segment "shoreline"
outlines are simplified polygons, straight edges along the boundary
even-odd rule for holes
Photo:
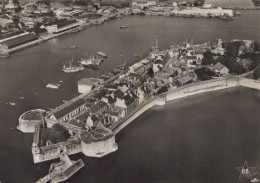
[[[233,88],[241,87],[252,88],[260,91],[260,81],[251,79],[244,78],[240,76],[228,76],[221,78],[215,79],[193,83],[174,89],[160,95],[152,97],[142,103],[136,108],[120,120],[116,122],[112,125],[106,129],[110,130],[114,134],[112,134],[111,138],[105,139],[100,140],[102,141],[86,143],[81,140],[83,139],[72,139],[68,141],[62,142],[48,146],[38,146],[40,138],[40,126],[36,124],[36,130],[34,134],[34,138],[32,148],[33,157],[34,163],[38,163],[58,158],[59,154],[58,153],[61,149],[65,150],[69,155],[81,153],[87,157],[96,157],[101,158],[115,151],[119,148],[115,140],[115,136],[123,129],[140,116],[145,112],[155,106],[163,106],[170,102],[180,99],[184,99],[190,96],[194,96],[205,93]],[[95,150],[90,150],[89,147],[93,148],[97,146],[97,145],[101,145],[105,147],[109,147],[109,151],[103,150],[103,153],[97,155]],[[49,127],[57,123],[63,124],[64,123],[54,120],[50,119],[46,119],[47,125]],[[67,128],[73,131],[82,131],[71,126],[67,124]]]
[[[171,17],[175,17],[180,18],[178,17],[189,18],[214,18],[219,19],[224,21],[228,21],[235,20],[233,17],[235,16],[234,12],[231,12],[232,16],[228,17],[221,17],[224,15],[215,15],[214,12],[205,14],[206,13],[199,12],[201,13],[195,12],[192,11],[196,8],[192,9],[187,9],[183,10],[188,12],[183,13],[183,11],[177,11],[173,10],[170,14],[159,13],[153,14],[154,13],[148,11],[144,13],[145,12],[138,13],[128,12],[130,13],[123,14],[119,12],[112,14],[104,16],[99,17],[95,19],[89,20],[89,22],[84,21],[83,23],[81,19],[79,22],[79,26],[75,28],[66,30],[66,31],[60,33],[54,34],[49,34],[38,39],[34,41],[27,43],[11,49],[7,50],[0,50],[0,57],[7,57],[11,55],[12,53],[26,48],[43,42],[69,33],[73,33],[80,32],[87,29],[89,27],[101,25],[105,23],[114,19],[117,19],[122,18],[126,16],[156,16]],[[231,10],[229,11],[233,11],[236,9],[230,8],[224,8],[223,6],[223,10],[226,11]],[[214,9],[211,10],[214,11]],[[98,20],[103,20],[101,21]]]
[[[150,109],[155,106],[163,106],[168,102],[188,97],[189,96],[196,96],[196,95],[208,92],[222,90],[230,88],[243,87],[250,88],[258,90],[260,90],[260,81],[255,80],[251,79],[243,78],[239,76],[232,76],[230,80],[229,77],[228,77],[220,79],[215,79],[201,82],[197,83],[192,83],[189,85],[174,89],[167,92],[158,96],[153,97],[146,101],[138,107],[123,119],[114,124],[113,125],[110,129],[115,132],[115,134],[119,133],[119,132],[138,117],[140,116],[146,111]],[[205,88],[205,85],[215,83],[215,82],[219,84],[218,85],[206,86]],[[190,89],[195,86],[194,91],[190,90]],[[202,88],[198,87],[202,86]],[[198,88],[195,87],[197,86]]]

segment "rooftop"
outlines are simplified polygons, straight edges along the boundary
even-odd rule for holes
[[[219,62],[213,67],[216,69],[220,71],[221,69],[225,67],[224,65]]]
[[[71,112],[77,108],[85,104],[85,101],[82,99],[78,99],[80,100],[75,101],[72,103],[58,110],[53,113],[52,114],[57,118],[55,119],[59,119]]]
[[[90,130],[92,131],[82,133],[81,136],[81,140],[86,143],[96,142],[105,140],[113,136],[115,134],[112,131],[106,128],[97,128],[94,130]]]

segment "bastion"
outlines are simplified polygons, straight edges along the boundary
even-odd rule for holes
[[[36,110],[31,110],[24,113],[19,117],[19,123],[17,127],[17,129],[23,132],[24,133],[34,133],[35,131],[35,127],[39,124],[40,124],[42,120],[44,117],[46,111],[42,109],[34,109]]]

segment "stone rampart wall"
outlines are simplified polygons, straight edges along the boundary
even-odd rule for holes
[[[35,127],[42,122],[38,120],[29,120],[19,119],[19,126],[18,124],[17,129],[24,133],[34,133],[35,131]]]
[[[146,111],[156,105],[165,105],[166,102],[177,99],[192,95],[201,93],[206,92],[234,87],[239,86],[239,78],[237,77],[232,77],[228,76],[230,77],[219,78],[206,81],[196,82],[198,83],[192,83],[167,92],[156,97],[152,97],[143,103],[139,105],[136,109],[129,113],[126,117],[112,125],[110,129],[114,131],[116,134],[130,123],[139,116]]]
[[[59,143],[47,146],[39,147],[39,152],[37,153],[33,153],[34,164],[35,163],[37,163],[53,159],[59,158],[60,152],[60,151],[64,151],[65,152],[69,155],[75,154],[81,152],[81,142],[78,138],[77,140],[71,140],[64,142]]]
[[[260,82],[259,80],[255,80],[241,77],[239,79],[239,85],[242,86],[255,89],[260,90]]]

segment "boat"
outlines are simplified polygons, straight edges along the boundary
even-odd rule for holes
[[[151,46],[151,51],[155,52],[153,51],[159,51],[158,46],[158,41],[156,41],[156,44]]]
[[[14,106],[17,105],[13,102],[9,102],[6,104],[12,105],[10,106]]]
[[[241,15],[242,13],[238,11],[235,11],[235,15]]]
[[[59,86],[55,84],[48,84],[47,83],[46,88],[57,89],[58,89]]]
[[[120,26],[120,29],[124,29],[129,28],[127,26],[123,25],[124,26]]]
[[[78,66],[74,66],[72,65],[73,61],[73,56],[71,61],[70,59],[69,65],[67,67],[64,63],[62,70],[66,73],[69,73],[78,72],[84,69],[83,67]]]
[[[74,45],[70,45],[72,46],[69,48],[74,49],[78,48],[78,46],[73,44]]]
[[[107,58],[107,54],[104,53],[100,51],[98,52],[97,53],[97,54],[105,58]]]
[[[26,98],[24,97],[19,97],[20,100],[24,100]]]

